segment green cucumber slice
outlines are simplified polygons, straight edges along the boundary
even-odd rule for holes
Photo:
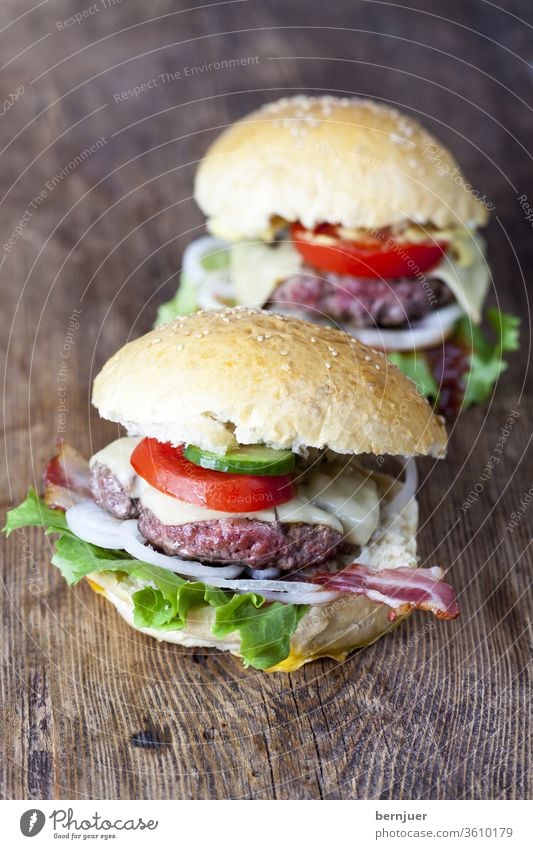
[[[295,465],[295,459],[293,453],[289,450],[277,450],[261,445],[246,445],[235,448],[222,455],[207,451],[193,445],[188,445],[184,452],[185,457],[194,464],[210,470],[240,474],[274,476],[287,474],[293,470]]]

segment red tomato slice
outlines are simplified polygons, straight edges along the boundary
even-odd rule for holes
[[[182,447],[174,448],[168,443],[162,443],[152,438],[144,438],[133,451],[130,461],[137,474],[158,490],[183,501],[203,507],[226,512],[252,512],[275,507],[292,499],[297,494],[291,475],[275,476],[256,476],[230,473],[208,470],[194,464],[184,457]]]
[[[359,242],[346,240],[338,235],[338,229],[335,225],[323,224],[313,230],[307,230],[297,222],[291,226],[291,235],[296,248],[307,263],[315,268],[339,274],[345,274],[358,277],[386,279],[404,277],[415,277],[435,266],[440,260],[447,247],[447,242],[436,243],[429,241],[420,243],[396,242],[383,230],[383,239],[371,237],[367,240]],[[313,238],[320,235],[335,239],[335,243],[325,244]]]

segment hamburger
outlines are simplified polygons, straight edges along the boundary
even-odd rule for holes
[[[184,252],[181,280],[176,298],[159,309],[159,322],[199,308],[209,309],[238,304],[306,318],[318,323],[339,326],[363,342],[392,354],[394,362],[416,381],[425,395],[440,399],[442,409],[449,414],[463,401],[479,400],[479,375],[482,371],[482,397],[486,396],[502,367],[506,328],[496,310],[492,321],[497,339],[487,347],[477,332],[490,279],[481,229],[487,222],[490,203],[470,186],[449,150],[409,116],[367,99],[295,96],[270,103],[228,127],[208,149],[196,172],[195,199],[206,216],[209,234],[193,241]],[[468,376],[473,365],[479,368],[472,384]]]
[[[94,381],[93,403],[102,417],[123,426],[126,434],[98,451],[87,461],[65,444],[44,470],[44,499],[31,492],[23,504],[9,512],[5,531],[37,524],[58,535],[52,560],[71,585],[85,578],[92,588],[112,603],[126,622],[147,635],[188,647],[213,647],[240,656],[246,665],[260,669],[291,671],[321,656],[343,660],[353,649],[373,643],[417,607],[448,619],[459,615],[455,595],[439,566],[419,568],[416,554],[417,508],[415,455],[443,456],[446,448],[446,429],[413,385],[385,356],[340,331],[264,311],[240,308],[194,314],[173,322],[125,345],[107,362]],[[399,472],[385,471],[383,455],[402,458]]]

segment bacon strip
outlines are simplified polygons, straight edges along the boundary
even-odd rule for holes
[[[385,604],[392,608],[389,618],[392,622],[398,615],[403,614],[414,608],[433,612],[438,618],[453,619],[460,615],[454,588],[442,581],[444,573],[440,567],[422,568],[401,567],[393,569],[375,570],[355,562],[339,573],[320,574],[308,579],[338,591],[363,595],[375,602]]]
[[[50,508],[66,510],[75,504],[92,499],[90,487],[90,477],[89,464],[76,450],[66,443],[60,442],[58,452],[48,463],[43,472],[44,492],[44,501]]]

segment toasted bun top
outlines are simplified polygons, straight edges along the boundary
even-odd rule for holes
[[[198,204],[210,220],[207,224],[215,234],[230,239],[257,237],[267,231],[272,217],[279,216],[289,221],[300,220],[307,229],[326,222],[353,228],[385,227],[409,219],[417,223],[439,227],[484,225],[487,219],[487,209],[477,200],[450,153],[412,118],[369,100],[343,98],[297,96],[270,103],[227,128],[208,150],[197,171],[195,194]]]
[[[108,361],[94,382],[93,402],[103,417],[123,424],[131,433],[148,435],[174,444],[193,443],[209,450],[222,451],[235,444],[260,443],[299,451],[306,447],[329,448],[337,453],[419,454],[444,455],[447,435],[441,419],[436,417],[411,382],[383,356],[340,331],[257,310],[238,308],[230,310],[199,312],[165,325],[124,346]]]

